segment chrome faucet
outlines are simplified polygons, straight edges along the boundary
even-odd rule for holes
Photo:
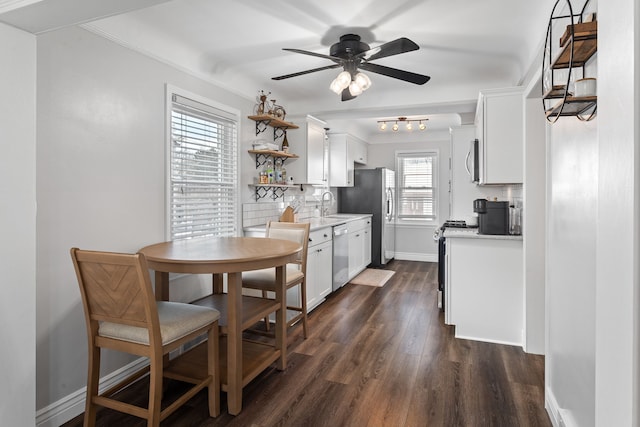
[[[329,200],[331,203],[335,202],[335,198],[332,192],[330,191],[324,191],[321,196],[321,216],[324,217],[326,216],[328,208],[325,208],[325,204],[326,198],[325,200],[325,195],[329,194]]]

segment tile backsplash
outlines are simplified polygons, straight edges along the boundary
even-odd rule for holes
[[[286,207],[297,202],[300,206],[296,215],[297,221],[299,221],[319,215],[321,206],[321,195],[328,190],[321,188],[310,188],[304,194],[292,195],[286,195],[274,202],[268,199],[250,203],[244,203],[242,206],[242,226],[247,227],[265,224],[270,221],[277,221]],[[332,203],[328,202],[330,196],[325,196],[327,201],[325,203],[328,207],[328,213],[337,213],[336,191],[335,188],[333,192],[334,198]]]

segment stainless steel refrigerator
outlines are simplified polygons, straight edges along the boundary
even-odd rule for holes
[[[368,213],[373,214],[372,221],[372,236],[371,253],[372,266],[381,267],[395,257],[395,225],[396,221],[395,200],[395,171],[385,168],[378,168],[374,169],[354,169],[354,187],[343,187],[338,189],[338,210],[342,213]]]

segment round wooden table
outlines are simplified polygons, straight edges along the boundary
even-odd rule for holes
[[[156,300],[169,300],[169,273],[213,274],[213,294],[222,294],[222,275],[227,274],[228,293],[224,296],[225,306],[220,315],[226,314],[227,336],[227,350],[226,359],[228,407],[229,413],[236,415],[241,411],[242,405],[243,370],[243,343],[242,339],[243,321],[242,272],[246,271],[272,267],[276,268],[276,280],[280,285],[276,291],[276,299],[280,308],[276,311],[275,348],[274,356],[278,361],[278,369],[283,370],[286,366],[286,296],[284,268],[286,264],[296,260],[296,254],[303,248],[297,243],[286,240],[266,238],[233,237],[197,238],[159,243],[147,246],[138,251],[145,256],[148,266],[155,271]]]

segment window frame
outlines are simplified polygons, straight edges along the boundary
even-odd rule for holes
[[[234,228],[233,236],[239,236],[241,231],[240,211],[241,189],[240,185],[241,173],[240,151],[241,131],[242,127],[240,110],[166,83],[165,92],[165,196],[164,202],[165,212],[165,240],[172,240],[172,165],[171,165],[173,94],[174,95],[194,101],[208,107],[213,111],[218,110],[221,118],[222,117],[235,123],[235,156],[231,156],[235,164],[233,187],[234,196],[231,208],[234,213],[233,230]],[[193,238],[198,236],[193,236],[185,238]]]
[[[396,176],[396,224],[402,226],[410,226],[429,225],[437,224],[439,220],[440,191],[439,182],[440,154],[439,150],[435,148],[429,149],[403,150],[396,150],[395,154]],[[433,158],[431,180],[432,178],[432,187],[433,218],[402,219],[400,214],[402,187],[404,180],[404,171],[401,165],[403,157],[429,157]]]

